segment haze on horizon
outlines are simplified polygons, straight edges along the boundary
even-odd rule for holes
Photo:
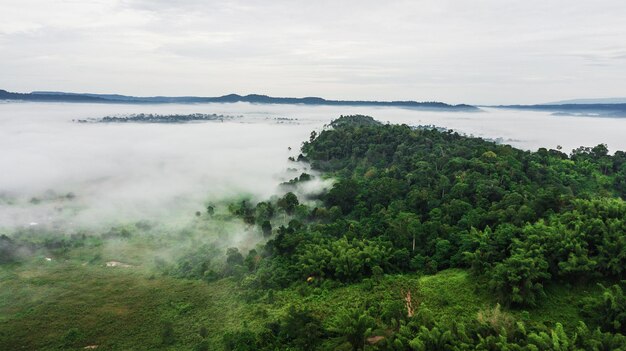
[[[315,1],[216,1],[184,0],[175,2],[144,0],[77,1],[63,0],[2,0],[0,9],[0,89],[22,92],[45,90],[138,95],[187,95],[216,96],[232,93],[257,93],[275,96],[318,96],[335,99],[376,100],[436,100],[451,103],[496,104],[538,103],[576,98],[619,97],[626,89],[626,21],[626,3],[620,0],[578,1],[434,1]]]

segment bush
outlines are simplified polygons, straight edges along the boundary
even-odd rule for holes
[[[512,256],[497,264],[491,272],[489,282],[492,289],[498,294],[501,301],[508,305],[535,306],[538,302],[540,297],[544,296],[543,282],[550,278],[550,274],[547,272],[548,264],[542,255],[533,255],[529,252],[525,251],[521,251],[512,255]]]
[[[583,303],[583,314],[599,325],[602,330],[612,332],[626,333],[626,297],[621,286],[616,284],[606,288],[601,285],[602,293],[599,297],[586,299]]]

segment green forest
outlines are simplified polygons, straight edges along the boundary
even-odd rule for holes
[[[313,131],[292,164],[309,164],[311,169],[282,184],[283,194],[259,202],[246,197],[208,204],[197,216],[195,228],[153,240],[141,223],[112,229],[105,234],[42,238],[26,231],[1,238],[0,284],[5,286],[0,293],[0,349],[197,350],[533,350],[626,350],[626,284],[626,152],[610,153],[606,145],[578,148],[566,154],[561,148],[527,151],[438,128],[383,124],[367,116],[341,116],[319,132]],[[155,256],[142,270],[106,270],[101,267],[106,260],[105,242],[110,239],[133,248],[159,247],[231,221],[240,221],[257,233],[261,242],[249,250],[196,241],[169,261]],[[55,253],[66,261],[43,267],[16,254],[25,248]],[[298,198],[298,189],[317,177],[333,181],[331,188],[319,194]]]

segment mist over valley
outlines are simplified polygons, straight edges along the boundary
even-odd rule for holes
[[[0,167],[4,171],[0,177],[1,210],[0,225],[4,230],[19,227],[53,227],[69,233],[82,229],[105,228],[112,225],[143,220],[173,224],[190,218],[207,203],[246,195],[258,201],[278,194],[278,185],[306,171],[306,166],[289,162],[288,157],[297,157],[302,142],[308,140],[311,131],[320,131],[333,119],[341,115],[356,114],[370,115],[381,121],[412,126],[431,125],[512,145],[527,150],[561,147],[566,153],[579,146],[594,146],[605,142],[612,152],[626,149],[622,131],[626,129],[626,120],[554,116],[547,112],[486,109],[479,113],[447,112],[428,112],[399,108],[339,107],[295,105],[258,105],[245,103],[225,104],[133,105],[49,103],[2,103],[0,109]],[[76,124],[72,120],[85,120],[126,114],[212,114],[237,117],[190,124]]]

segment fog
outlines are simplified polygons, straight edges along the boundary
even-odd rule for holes
[[[260,201],[278,193],[278,184],[296,176],[307,167],[289,162],[288,157],[297,155],[301,142],[308,140],[311,130],[319,131],[333,119],[343,114],[367,114],[383,122],[438,126],[453,129],[466,134],[495,139],[524,149],[551,148],[561,145],[566,152],[581,145],[591,146],[606,142],[611,151],[626,149],[626,119],[551,116],[550,113],[487,109],[478,113],[446,112],[428,112],[408,109],[338,106],[223,104],[143,105],[38,103],[0,102],[0,234],[18,227],[53,227],[70,232],[81,229],[100,229],[141,220],[156,221],[174,226],[192,221],[196,211],[203,211],[207,203],[246,195]],[[201,113],[243,116],[232,120],[182,124],[74,123],[72,119],[84,119],[131,113],[184,114]],[[292,167],[299,167],[298,172],[287,172]],[[318,189],[326,184],[316,183]]]

